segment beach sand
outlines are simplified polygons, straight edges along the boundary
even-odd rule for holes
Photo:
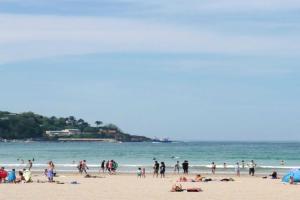
[[[197,200],[201,199],[210,200],[237,200],[241,199],[246,200],[268,200],[293,200],[300,199],[300,185],[294,185],[282,184],[280,180],[263,179],[260,177],[252,177],[246,176],[238,177],[225,175],[207,176],[217,180],[226,177],[231,177],[236,180],[233,182],[225,182],[215,181],[204,183],[205,182],[191,183],[181,183],[183,187],[201,187],[204,192],[194,193],[187,192],[175,193],[169,192],[172,186],[180,176],[167,174],[165,179],[158,178],[154,178],[149,174],[145,179],[137,177],[133,174],[105,175],[100,175],[104,178],[84,178],[83,176],[75,174],[62,174],[58,177],[54,180],[63,182],[66,184],[46,183],[37,183],[37,179],[46,181],[46,177],[39,175],[34,175],[33,178],[34,183],[22,184],[0,184],[0,199],[6,200],[17,199],[45,200],[50,199],[68,199],[77,200],[81,199],[130,200],[135,199],[164,200],[169,199],[176,200],[182,199]],[[81,183],[76,185],[69,184],[73,181]],[[190,178],[194,177],[192,174]]]

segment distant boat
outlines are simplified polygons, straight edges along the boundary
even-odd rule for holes
[[[152,142],[153,143],[172,143],[173,141],[168,138],[164,138],[160,139],[158,138],[154,138]]]

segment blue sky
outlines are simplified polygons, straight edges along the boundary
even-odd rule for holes
[[[140,1],[134,0],[0,0],[0,82],[1,98],[0,109],[16,112],[32,111],[46,115],[67,116],[72,115],[92,122],[100,120],[117,124],[126,132],[149,136],[171,137],[175,139],[214,140],[300,140],[300,67],[300,2],[295,0],[238,1],[234,0],[191,0],[187,1],[167,0]]]

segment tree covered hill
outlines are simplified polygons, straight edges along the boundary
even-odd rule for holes
[[[124,141],[129,142],[133,141],[137,142],[144,141],[151,141],[151,139],[143,136],[137,136],[123,133],[123,131],[113,124],[109,124],[103,125],[102,121],[96,121],[94,127],[87,122],[82,119],[77,119],[73,116],[65,117],[48,117],[36,114],[32,112],[26,112],[17,114],[3,111],[0,111],[0,138],[5,139],[26,139],[31,138],[36,139],[38,138],[49,139],[45,132],[50,130],[51,131],[61,130],[66,129],[78,129],[83,133],[78,135],[68,137],[74,137],[78,138],[82,137],[89,138],[108,138],[115,139],[119,141]]]

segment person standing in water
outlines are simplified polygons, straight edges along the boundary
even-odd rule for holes
[[[240,176],[240,166],[239,162],[237,162],[235,167],[235,171],[237,176]]]
[[[180,166],[179,161],[177,161],[174,167],[174,173],[178,172],[176,173],[179,174]]]
[[[83,160],[82,165],[82,173],[83,171],[86,175],[87,173],[87,171],[85,170],[89,169],[87,165],[86,160]]]
[[[105,168],[105,160],[103,160],[101,164],[101,169],[104,174]]]
[[[244,170],[245,167],[245,163],[243,159],[242,161],[242,167]]]
[[[212,174],[215,174],[216,170],[216,165],[213,161],[211,167]]]
[[[153,167],[153,171],[154,169],[153,173],[153,177],[156,177],[154,176],[158,177],[159,168],[159,164],[158,161],[155,161],[155,163]]]
[[[30,171],[33,166],[33,162],[30,160],[28,160],[28,170]]]
[[[79,161],[79,163],[77,167],[79,171],[80,174],[82,174],[83,170],[82,172],[83,166],[83,161]]]
[[[249,168],[249,175],[254,176],[255,172],[255,169],[256,165],[252,159],[251,162],[248,164]]]
[[[182,164],[182,169],[183,167],[184,174],[188,174],[189,164],[187,160],[185,160]]]
[[[166,167],[164,162],[161,162],[160,171],[161,178],[165,178],[165,169]]]

